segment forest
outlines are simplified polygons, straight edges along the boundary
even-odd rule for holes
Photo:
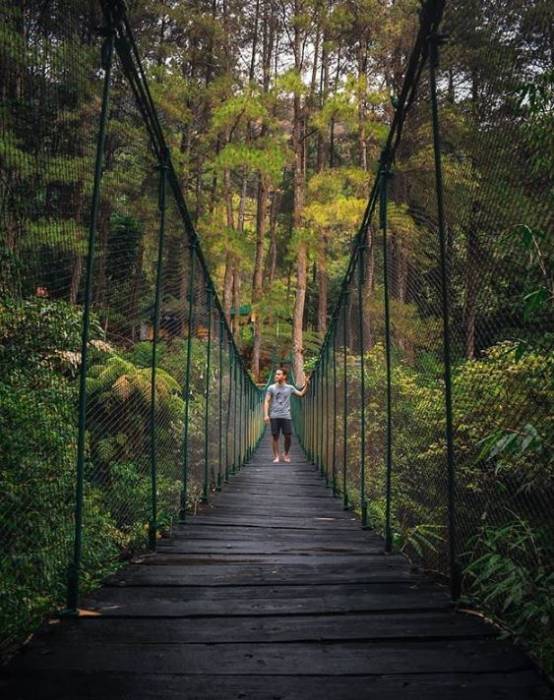
[[[168,531],[178,515],[181,495],[179,463],[185,401],[187,406],[191,480],[184,507],[194,511],[207,493],[220,487],[235,448],[229,431],[220,450],[214,416],[219,409],[220,419],[229,426],[236,349],[255,384],[262,388],[277,365],[290,367],[299,386],[318,364],[322,345],[344,348],[346,360],[334,380],[346,388],[350,404],[327,409],[323,434],[336,435],[332,454],[327,440],[323,460],[346,453],[336,475],[352,508],[360,510],[360,449],[367,463],[366,493],[372,527],[384,527],[385,328],[384,275],[389,285],[393,383],[393,515],[395,547],[440,577],[445,571],[445,527],[443,362],[434,160],[427,70],[419,76],[398,146],[389,185],[387,245],[382,249],[377,221],[372,221],[361,281],[342,284],[402,87],[417,27],[420,2],[410,0],[128,0],[127,9],[148,84],[210,276],[193,259],[176,198],[168,196],[156,389],[157,399],[160,527]],[[554,670],[553,429],[554,249],[552,235],[554,148],[554,10],[549,0],[447,1],[438,73],[448,250],[454,413],[464,603],[482,610],[530,648],[549,673]],[[91,0],[2,0],[0,67],[0,256],[0,376],[2,479],[0,506],[2,617],[6,645],[18,640],[61,599],[71,543],[78,382],[87,241],[102,85],[98,3]],[[98,216],[88,389],[84,585],[88,589],[146,544],[148,517],[148,430],[159,215],[159,169],[124,65],[115,61]],[[360,356],[365,387],[364,448],[360,448]],[[211,299],[217,292],[223,317],[215,318]],[[339,323],[329,328],[336,304],[343,304]],[[183,394],[184,367],[191,365],[189,390]]]

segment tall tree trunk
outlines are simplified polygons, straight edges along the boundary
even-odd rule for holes
[[[478,283],[479,283],[479,250],[476,226],[476,222],[472,220],[469,227],[466,232],[465,280],[464,317],[465,349],[466,358],[473,359],[475,355],[475,330],[477,311]]]
[[[300,95],[296,90],[293,101],[293,118],[292,141],[294,156],[292,225],[296,238],[301,237],[297,244],[296,267],[296,287],[292,323],[292,340],[293,364],[296,382],[304,384],[303,353],[303,321],[306,295],[307,265],[308,256],[307,243],[300,232],[302,222],[305,197],[304,149],[303,126],[305,116]],[[301,76],[303,66],[301,25],[299,21],[300,13],[300,0],[295,0],[294,7],[295,20],[294,25],[294,51],[295,69]]]
[[[271,198],[269,230],[269,241],[270,239],[268,258],[266,268],[266,282],[265,289],[270,289],[276,275],[277,267],[277,217],[279,209],[280,197],[279,192],[273,192]]]
[[[327,248],[327,236],[322,231],[320,246],[318,252],[317,268],[318,286],[318,311],[317,330],[321,337],[325,335],[327,328],[328,287],[328,278],[326,266]]]
[[[257,306],[262,298],[263,290],[264,247],[267,217],[268,186],[264,176],[260,174],[258,184],[257,207],[256,248],[253,278],[252,291],[253,336],[252,372],[257,379],[260,371],[260,364],[262,320]]]
[[[475,330],[477,311],[477,303],[479,279],[478,271],[479,267],[478,232],[480,203],[476,197],[472,203],[469,225],[466,231],[465,283],[464,314],[465,354],[468,359],[472,359],[475,354]],[[477,70],[472,71],[472,116],[476,129],[480,121],[479,108],[479,79]]]
[[[330,123],[329,144],[329,165],[331,168],[335,167],[335,117],[333,116]],[[339,83],[341,63],[340,64],[341,56],[341,47],[339,44],[337,55],[337,62],[334,80],[334,94],[337,93]]]
[[[232,294],[233,296],[234,261],[234,255],[228,250],[226,254],[225,265],[223,288],[223,307],[225,318],[230,328],[231,326],[231,309],[233,301]]]
[[[367,172],[368,165],[366,135],[365,131],[366,125],[366,91],[367,69],[368,54],[367,45],[367,39],[363,35],[358,46],[358,136],[360,159],[360,167]]]
[[[363,311],[362,316],[365,351],[370,349],[374,346],[371,301],[375,288],[375,240],[373,227],[371,225],[368,230],[367,246],[364,258],[365,264],[364,279],[365,281],[363,297]]]
[[[137,320],[140,325],[139,314],[139,299],[141,287],[144,258],[144,238],[141,236],[138,246],[136,260],[135,264],[132,271],[133,279],[131,290],[129,308],[129,316],[133,321],[131,328],[131,337],[134,342],[136,338],[136,332]],[[185,303],[186,297],[188,290],[188,284],[182,296],[183,303],[181,308],[186,308]],[[182,273],[181,282],[188,280],[188,276]]]
[[[225,261],[225,266],[223,288],[223,307],[225,318],[230,328],[231,326],[231,316],[232,294],[234,267],[234,256],[231,250],[231,244],[228,243]],[[234,220],[230,174],[229,170],[225,169],[223,173],[223,185],[227,229],[232,232],[234,228]]]
[[[234,314],[232,318],[232,328],[234,336],[238,338],[240,329],[240,290],[241,285],[240,270],[237,264],[233,269],[232,285],[233,295],[233,306]]]
[[[71,277],[69,296],[69,300],[71,304],[75,305],[77,301],[78,294],[82,272],[82,264],[83,260],[81,254],[76,254],[73,261]]]

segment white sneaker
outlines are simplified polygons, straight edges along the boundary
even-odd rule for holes
[[[279,457],[277,457],[273,459],[273,463],[279,463],[280,461]]]

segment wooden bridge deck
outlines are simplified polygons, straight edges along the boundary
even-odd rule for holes
[[[550,692],[527,658],[509,643],[495,639],[495,630],[476,617],[453,612],[446,593],[428,580],[412,572],[407,561],[399,555],[384,555],[381,537],[361,530],[358,521],[331,496],[312,466],[305,462],[297,445],[293,445],[293,464],[272,465],[268,439],[264,440],[253,459],[209,505],[153,554],[140,558],[83,603],[94,615],[47,625],[4,671],[0,685],[1,696],[10,699],[185,700],[432,700],[549,698]]]

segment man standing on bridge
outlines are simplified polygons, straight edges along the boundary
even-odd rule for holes
[[[302,398],[308,389],[308,379],[301,391],[286,382],[288,374],[285,369],[277,369],[275,375],[275,383],[269,386],[266,395],[264,405],[264,421],[271,424],[271,430],[273,438],[272,444],[274,463],[279,463],[280,459],[279,442],[279,435],[282,430],[284,437],[284,453],[283,458],[285,462],[290,462],[289,452],[291,443],[292,424],[290,398],[292,394]]]

